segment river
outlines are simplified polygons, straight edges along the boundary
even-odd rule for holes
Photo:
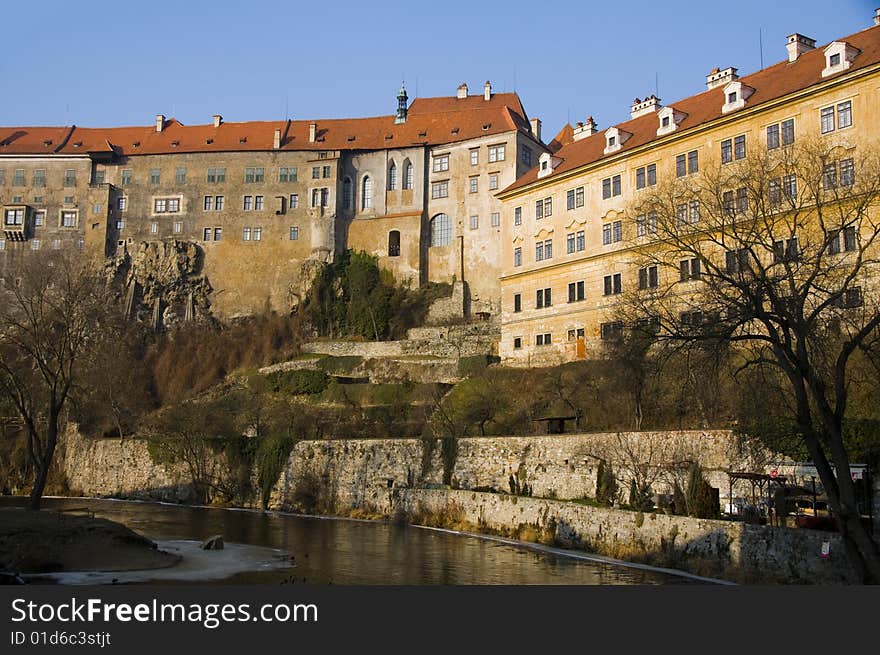
[[[294,555],[295,566],[291,568],[240,572],[218,581],[230,584],[285,583],[367,585],[498,585],[649,585],[690,583],[689,578],[661,572],[584,559],[586,555],[445,531],[371,521],[361,521],[228,509],[194,507],[145,502],[73,498],[46,498],[43,503],[46,509],[89,507],[97,516],[119,522],[156,541],[199,540],[220,533],[227,543],[281,549]],[[25,505],[24,498],[1,498],[3,506]]]

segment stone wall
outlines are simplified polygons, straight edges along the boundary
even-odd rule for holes
[[[839,538],[835,535],[809,530],[797,530],[759,526],[736,522],[718,521],[608,509],[551,500],[457,490],[406,489],[400,491],[396,504],[412,516],[442,515],[504,534],[516,534],[527,526],[561,544],[610,555],[623,554],[640,559],[665,563],[688,562],[707,573],[735,576],[745,580],[756,579],[793,583],[834,584],[855,582]],[[830,559],[821,557],[822,542],[830,542]]]

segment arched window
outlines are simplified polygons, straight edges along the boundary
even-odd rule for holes
[[[388,174],[388,190],[397,190],[397,168],[396,163],[392,160],[389,167]]]
[[[396,257],[400,255],[400,232],[396,230],[389,231],[388,242],[388,256],[392,257]]]
[[[367,209],[372,207],[372,179],[368,176],[364,176],[362,183],[362,209]]]
[[[431,234],[431,239],[430,244],[432,247],[437,246],[443,246],[450,245],[452,238],[452,233],[451,222],[447,214],[441,213],[432,218],[430,222]]]
[[[345,177],[343,183],[343,204],[344,208],[349,210],[353,209],[353,190],[352,181],[350,177]]]
[[[403,189],[413,189],[413,166],[411,162],[407,159],[404,163],[404,170]]]

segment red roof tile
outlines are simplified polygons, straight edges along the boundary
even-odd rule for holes
[[[272,151],[275,129],[281,129],[281,150],[372,150],[420,145],[438,145],[517,130],[529,133],[529,124],[517,94],[495,94],[490,101],[485,101],[482,95],[465,98],[417,98],[412,102],[406,123],[395,124],[393,115],[366,118],[281,121],[222,122],[217,128],[213,124],[185,126],[173,118],[167,119],[161,132],[156,131],[155,125],[107,128],[58,127],[52,128],[0,128],[0,143],[11,142],[8,146],[0,146],[0,153],[28,154],[48,152],[42,143],[48,137],[60,154],[96,153],[113,151],[126,156],[185,152]],[[310,126],[316,124],[316,141],[309,142]],[[61,136],[68,133],[66,142]]]
[[[747,108],[753,107],[801,90],[830,78],[822,78],[821,73],[825,66],[824,45],[799,56],[795,62],[784,61],[740,78],[741,83],[756,89],[748,99]],[[678,131],[686,130],[721,117],[724,100],[723,85],[668,105],[688,115],[679,125]],[[592,135],[564,146],[555,153],[562,161],[544,181],[550,181],[560,174],[603,159],[605,144],[604,129]],[[861,50],[849,69],[848,73],[880,62],[880,27],[872,27],[838,40],[847,42]],[[659,125],[656,113],[652,113],[615,125],[620,129],[632,134],[620,150],[611,157],[646,144],[658,138],[656,133]],[[536,181],[538,170],[536,166],[503,191],[515,190]]]

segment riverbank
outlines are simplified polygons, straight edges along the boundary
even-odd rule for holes
[[[124,571],[158,569],[174,566],[180,562],[180,556],[159,550],[156,543],[140,535],[123,525],[110,520],[50,511],[33,511],[12,508],[0,510],[0,568],[25,574],[67,571]]]

